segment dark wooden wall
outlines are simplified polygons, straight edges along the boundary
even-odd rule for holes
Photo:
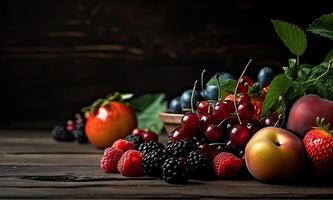
[[[244,0],[224,1],[152,1],[137,0],[129,1],[97,0],[31,0],[27,1],[13,0],[2,0],[0,4],[1,27],[0,38],[0,121],[1,127],[46,127],[51,123],[69,118],[83,106],[91,102],[94,98],[105,95],[112,91],[133,92],[138,95],[149,92],[165,92],[168,98],[174,97],[185,89],[192,87],[193,81],[199,78],[201,70],[205,68],[212,74],[218,71],[226,71],[238,75],[242,66],[251,58],[255,59],[250,74],[255,75],[260,66],[269,65],[280,71],[281,63],[285,63],[289,55],[275,34],[270,21],[276,18],[298,23],[304,27],[317,17],[332,10],[332,2],[328,0],[277,1]],[[331,45],[326,40],[310,37],[311,41],[309,45],[312,50],[308,51],[303,59],[309,62],[319,62]]]

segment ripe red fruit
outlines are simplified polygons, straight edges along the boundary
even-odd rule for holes
[[[182,118],[182,124],[184,131],[194,136],[195,135],[199,132],[200,124],[200,123],[199,119],[197,115],[191,112],[189,112],[185,114],[184,115]]]
[[[122,150],[114,147],[109,147],[104,150],[104,154],[101,160],[101,167],[104,171],[104,172],[108,173],[117,172],[117,166],[119,161],[121,157],[124,153]]]
[[[230,153],[226,152],[221,152],[214,158],[213,163],[214,170],[217,177],[224,179],[235,177],[241,168],[242,167],[242,163],[241,159]]]
[[[210,103],[209,105],[208,101],[202,101],[198,104],[197,109],[198,113],[200,114],[204,114],[208,113],[210,108]]]
[[[125,152],[129,150],[135,149],[135,145],[131,142],[128,141],[124,139],[119,139],[115,141],[111,147],[117,148],[120,149]]]
[[[216,119],[221,121],[227,118],[235,109],[234,110],[234,105],[233,101],[228,100],[223,102],[218,102],[215,106],[214,108],[213,115]]]
[[[237,107],[237,111],[241,120],[248,120],[252,119],[255,113],[255,110],[253,105],[251,104],[253,103],[242,103],[244,104],[239,104]]]
[[[143,134],[142,137],[145,143],[146,142],[153,141],[157,142],[158,141],[158,137],[157,134],[148,129],[145,129]]]
[[[218,153],[218,152],[215,148],[211,147],[208,143],[202,143],[204,144],[200,144],[198,147],[198,149],[207,154],[212,161]]]
[[[207,128],[205,132],[205,135],[208,140],[212,142],[214,142],[218,141],[222,138],[223,134],[222,129],[215,124],[210,124]]]
[[[143,138],[143,135],[145,131],[141,129],[137,128],[136,128],[132,131],[131,135],[135,135]]]
[[[202,130],[206,130],[208,126],[208,125],[213,124],[217,124],[218,122],[218,120],[212,115],[214,114],[204,114],[200,119],[200,125]]]
[[[237,124],[230,130],[229,136],[232,143],[238,146],[245,146],[250,139],[251,139],[252,135],[249,129],[245,126]]]
[[[142,165],[143,154],[139,151],[133,150],[129,150],[122,155],[118,163],[118,171],[124,176],[131,176],[129,177],[138,176],[142,176],[144,173]]]
[[[308,156],[310,160],[314,170],[314,174],[319,177],[325,177],[333,175],[332,169],[333,167],[333,130],[328,130],[330,129],[329,125],[324,125],[324,120],[319,121],[319,119],[317,119],[319,127],[314,128],[308,132],[306,134],[303,140],[304,145]]]
[[[238,97],[236,99],[237,104],[250,103],[251,103],[251,99],[249,95],[246,93],[244,94],[242,94]]]

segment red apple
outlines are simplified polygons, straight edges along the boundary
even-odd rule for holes
[[[251,139],[247,144],[245,150],[245,159],[247,167],[249,171],[253,176],[259,180],[264,181],[274,181],[289,180],[294,178],[302,172],[303,167],[304,163],[305,153],[302,141],[298,137],[287,130],[275,127],[265,127],[257,132]]]
[[[311,127],[316,126],[316,117],[325,118],[325,121],[333,124],[333,101],[326,100],[317,95],[310,94],[302,97],[297,100],[293,105],[289,114],[287,129],[292,131],[297,134],[302,139],[307,131],[308,132],[311,128]]]

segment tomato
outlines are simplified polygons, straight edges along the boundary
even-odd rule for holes
[[[123,138],[130,134],[132,130],[137,127],[137,119],[135,113],[132,108],[122,103],[114,101],[112,101],[107,105],[101,106],[97,109],[95,113],[90,113],[87,120],[85,129],[87,137],[91,144],[92,144],[98,148],[106,148],[110,146],[118,139]]]

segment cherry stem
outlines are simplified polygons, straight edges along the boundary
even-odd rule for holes
[[[196,80],[194,83],[193,90],[192,88],[191,102],[191,109],[192,113],[194,113],[194,109],[193,102],[194,94],[196,87],[198,81]]]
[[[221,121],[217,126],[220,127],[225,121],[234,117],[235,116],[232,116],[228,117]]]
[[[216,74],[216,78],[217,82],[218,86],[217,84],[218,88],[218,101],[219,101],[221,97],[221,93],[220,89],[221,91],[220,85],[219,74]]]
[[[246,71],[252,61],[252,59],[250,59],[245,67],[242,72],[241,75],[238,80],[234,91],[234,99],[235,97],[234,102],[235,112],[240,125],[242,124],[239,114],[237,110],[236,98],[237,92],[240,82]]]
[[[206,72],[206,70],[204,69],[201,74],[201,85],[202,93],[203,91],[205,98],[206,96],[204,89],[204,75]]]

